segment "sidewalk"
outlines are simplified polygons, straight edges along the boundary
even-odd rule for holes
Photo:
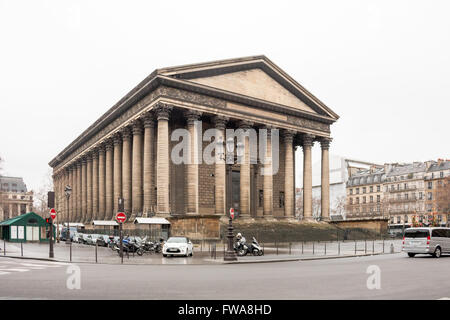
[[[242,257],[238,257],[238,261],[230,262],[223,261],[224,246],[217,246],[216,251],[200,251],[206,248],[195,247],[193,257],[175,257],[165,258],[160,254],[145,254],[141,256],[130,254],[124,254],[123,264],[170,265],[217,264],[242,263],[261,263],[287,261],[295,261],[325,259],[331,259],[386,254],[390,253],[392,245],[395,254],[401,252],[401,240],[394,240],[384,243],[379,240],[371,242],[360,241],[356,242],[348,241],[343,243],[329,242],[288,243],[264,246],[264,256],[255,256],[249,255]],[[71,257],[70,256],[70,245],[63,242],[54,244],[54,259],[49,259],[49,244],[35,243],[26,243],[21,247],[21,243],[6,243],[6,256],[15,258],[36,259],[61,262],[111,264],[121,264],[121,260],[118,254],[109,248],[91,246],[73,243]],[[5,244],[1,243],[0,259],[4,255],[3,248]]]

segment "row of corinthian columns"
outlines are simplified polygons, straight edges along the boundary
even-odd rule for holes
[[[149,111],[81,157],[70,163],[55,178],[55,190],[58,199],[65,199],[59,206],[60,211],[64,212],[64,221],[88,223],[94,220],[113,220],[119,209],[118,198],[124,198],[124,209],[129,221],[133,221],[135,217],[152,213],[162,216],[171,214],[169,193],[170,187],[170,154],[169,119],[172,106],[160,102],[153,111]],[[199,214],[199,166],[195,160],[200,156],[198,148],[202,142],[194,123],[201,118],[201,113],[190,109],[185,114],[191,139],[189,142],[191,163],[186,165],[187,193],[186,214]],[[282,130],[284,160],[284,210],[286,218],[293,218],[295,209],[295,188],[294,131]],[[303,218],[312,219],[312,182],[311,149],[316,137],[305,133],[300,143],[303,149],[303,202],[304,206]],[[244,160],[240,168],[240,217],[250,217],[251,207],[250,182],[250,161],[251,155],[248,135],[244,140]],[[223,156],[226,152],[217,152],[214,172],[215,182],[215,214],[226,215],[226,160]],[[322,149],[322,219],[329,219],[329,162],[328,151],[331,138],[319,138]],[[265,174],[263,178],[263,216],[267,218],[273,217],[274,205],[273,201],[274,175]],[[216,130],[216,135],[224,148],[226,126],[229,118],[215,115],[212,119]],[[265,172],[272,172],[272,152],[270,131],[268,129],[266,155],[267,160],[263,165]],[[68,200],[64,198],[64,185],[72,185],[72,195]],[[249,129],[252,124],[242,120],[239,124],[240,129]],[[153,149],[156,134],[156,150]],[[155,133],[155,118],[158,125]]]

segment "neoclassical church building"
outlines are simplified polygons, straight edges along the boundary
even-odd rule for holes
[[[123,209],[127,216],[126,224],[131,228],[138,217],[163,217],[170,221],[172,230],[193,237],[217,237],[219,222],[226,220],[231,206],[238,214],[238,219],[253,221],[264,219],[275,221],[283,219],[294,219],[295,205],[295,149],[301,146],[303,153],[303,219],[312,219],[312,186],[311,149],[316,141],[320,145],[322,153],[322,220],[329,219],[329,166],[330,126],[338,119],[337,115],[265,56],[248,57],[158,69],[153,72],[88,128],[49,163],[53,170],[53,175],[57,210],[63,221],[80,222],[89,225],[94,220],[113,220],[120,208],[118,198],[123,199]],[[173,149],[181,142],[173,134],[176,129],[184,129],[191,134],[185,156],[190,159],[199,158],[199,146],[205,148],[213,141],[217,147],[213,153],[216,159],[212,164],[205,161],[191,161],[187,163],[178,163],[172,160]],[[259,160],[251,146],[249,135],[241,142],[227,136],[228,129],[256,130],[267,129],[267,135],[257,135],[257,139],[267,139],[264,162]],[[207,141],[202,134],[212,128],[216,134],[212,141]],[[69,200],[64,195],[65,185],[73,188]],[[261,168],[272,169],[274,174],[262,174]],[[274,135],[278,140],[278,148],[272,148]],[[228,155],[232,150],[237,156],[230,159]],[[271,159],[278,160],[276,171]]]

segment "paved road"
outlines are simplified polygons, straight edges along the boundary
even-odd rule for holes
[[[68,277],[66,264],[0,257],[0,296],[4,299],[120,299],[126,298],[133,299],[438,299],[450,297],[450,278],[447,273],[450,268],[450,256],[436,259],[427,256],[411,259],[402,254],[393,254],[364,257],[292,262],[227,265],[99,265],[83,263],[78,264],[81,271],[81,289],[67,289],[66,282]],[[369,290],[366,285],[369,275],[365,272],[370,265],[377,265],[381,271],[381,290]]]

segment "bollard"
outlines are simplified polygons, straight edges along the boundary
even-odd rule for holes
[[[390,253],[393,254],[394,252],[394,247],[393,243],[391,243],[390,248]]]

